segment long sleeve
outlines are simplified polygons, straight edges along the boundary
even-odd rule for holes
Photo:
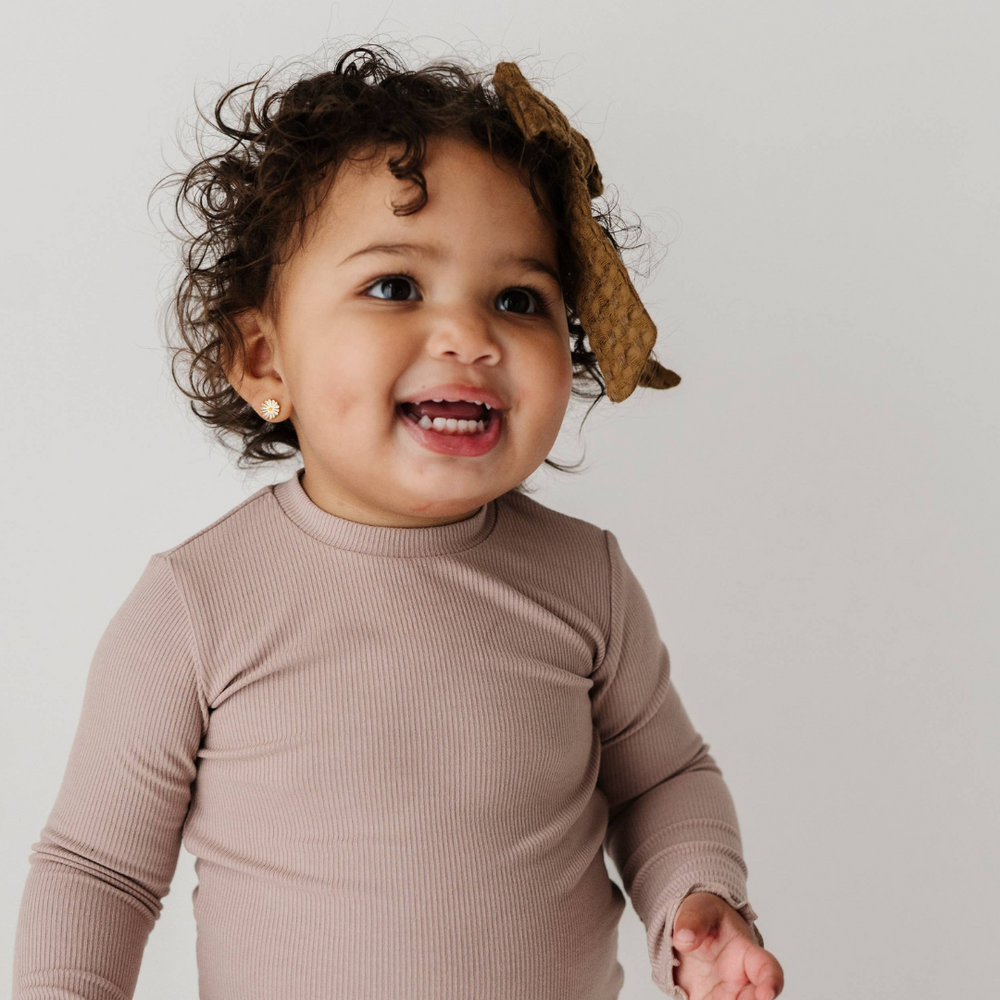
[[[145,946],[175,871],[196,768],[196,756],[207,719],[190,622],[167,557],[153,555],[138,582],[112,618],[98,644],[89,669],[82,710],[59,793],[38,843],[33,844],[17,922],[13,983],[13,1000],[125,1000],[133,995]]]
[[[613,533],[605,530],[611,573],[611,625],[604,655],[594,672],[593,711],[602,746],[598,785],[608,799],[609,822],[604,844],[646,929],[653,981],[670,996],[685,998],[685,991],[674,983],[673,970],[678,963],[671,946],[674,916],[683,898],[692,891],[710,891],[722,897],[748,920],[759,944],[764,945],[746,894],[746,871],[734,802],[716,763],[691,722],[671,679],[668,652],[658,633],[650,602],[627,562]]]

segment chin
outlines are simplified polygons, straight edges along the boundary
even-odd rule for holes
[[[420,493],[413,493],[400,505],[404,512],[426,517],[442,517],[455,516],[472,511],[505,491],[501,489],[483,491],[482,486],[463,492],[451,483],[451,488],[443,487],[436,491],[429,483],[427,490]]]

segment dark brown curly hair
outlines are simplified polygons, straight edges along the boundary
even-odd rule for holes
[[[291,421],[265,421],[235,390],[225,374],[244,359],[245,342],[233,317],[250,307],[274,314],[277,269],[304,239],[304,222],[318,206],[340,163],[364,150],[374,155],[401,144],[405,149],[386,163],[395,177],[412,181],[421,189],[414,201],[393,209],[399,216],[418,212],[428,200],[422,167],[428,136],[457,133],[521,168],[534,201],[553,225],[572,344],[573,395],[594,401],[588,412],[607,393],[599,368],[575,312],[579,267],[568,232],[560,179],[563,151],[545,140],[527,143],[500,98],[483,82],[487,72],[449,60],[434,61],[412,71],[397,54],[380,44],[367,44],[345,50],[331,70],[305,74],[283,89],[269,89],[272,71],[228,88],[217,99],[210,117],[198,107],[198,115],[225,148],[207,153],[201,131],[196,135],[197,158],[186,171],[171,171],[152,190],[177,187],[171,206],[181,228],[171,232],[180,242],[181,267],[167,306],[166,338],[173,381],[190,400],[190,408],[224,446],[240,453],[236,464],[245,469],[287,459],[298,451],[297,433]],[[627,246],[619,237],[641,226],[625,225],[610,205],[594,215],[619,253]],[[580,465],[565,466],[546,458],[544,463],[562,472],[572,472]],[[530,492],[523,482],[515,490]],[[177,375],[180,367],[188,389]]]

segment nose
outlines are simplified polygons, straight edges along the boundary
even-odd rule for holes
[[[501,351],[488,318],[480,309],[473,305],[454,305],[450,307],[441,307],[428,317],[427,350],[434,356],[463,362],[467,364],[478,363],[496,364],[500,361]]]

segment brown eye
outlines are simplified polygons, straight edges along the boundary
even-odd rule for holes
[[[373,297],[391,301],[409,301],[408,289],[415,287],[409,277],[402,275],[382,277],[368,287],[367,292],[374,290],[380,292]],[[396,294],[401,291],[402,295]]]
[[[525,288],[511,288],[503,291],[498,297],[498,303],[510,303],[513,298],[514,306],[503,306],[503,311],[512,311],[516,313],[530,314],[538,311],[534,302],[535,296]]]

